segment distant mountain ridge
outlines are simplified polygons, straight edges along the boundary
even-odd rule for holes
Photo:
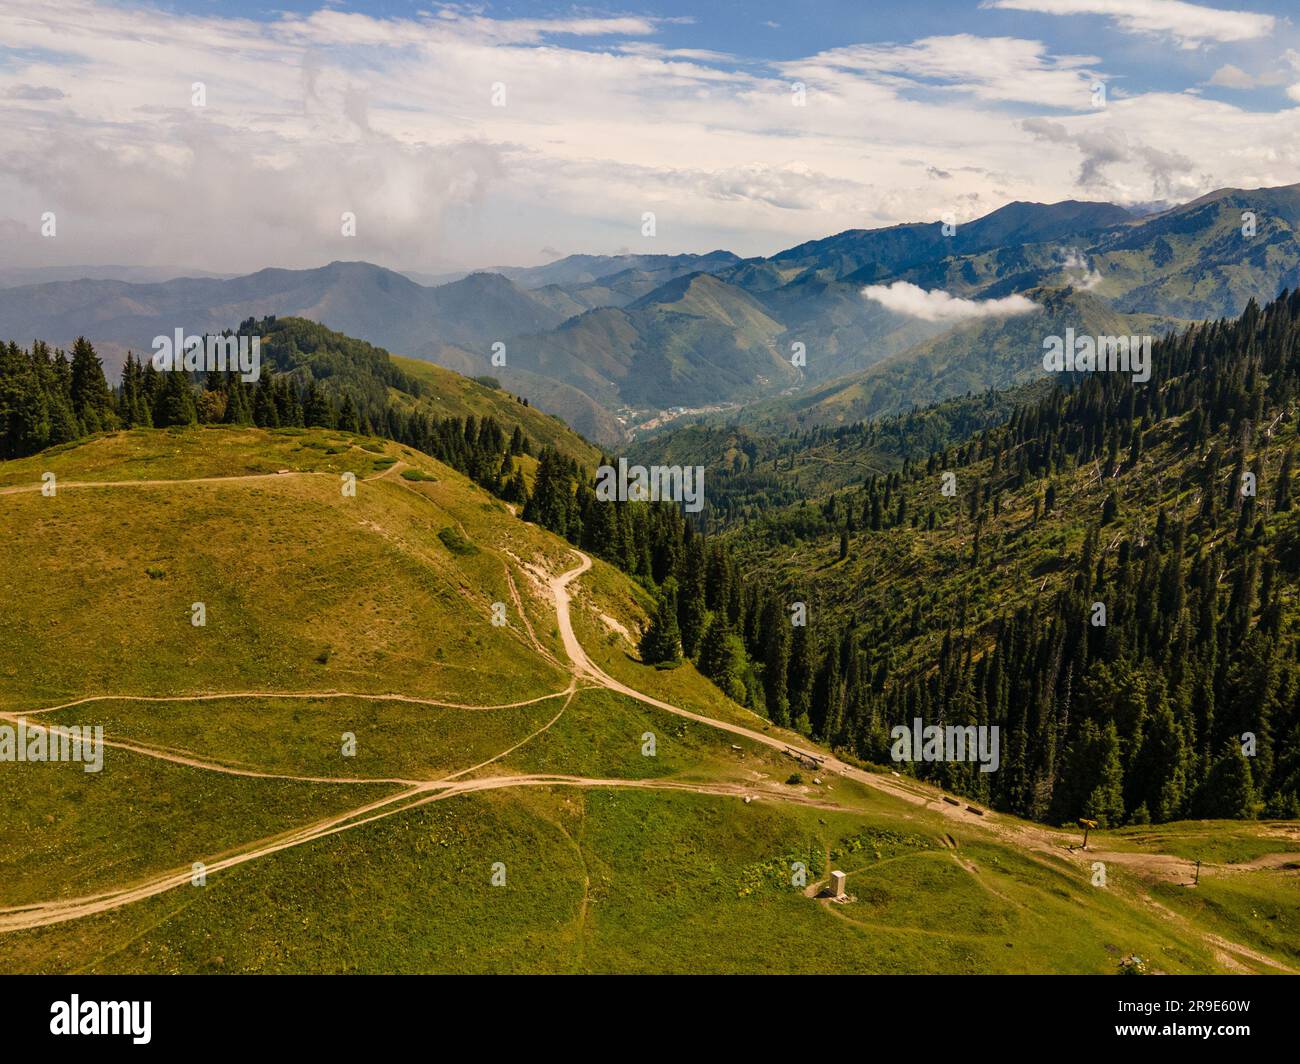
[[[1079,335],[1101,336],[1164,335],[1177,324],[1176,320],[1141,314],[1124,314],[1085,290],[1066,288],[1033,288],[1027,295],[1042,308],[1034,314],[1000,319],[982,319],[957,326],[859,372],[814,387],[794,397],[777,399],[745,408],[738,420],[749,425],[779,424],[789,428],[847,424],[899,413],[920,405],[925,394],[943,398],[1010,389],[1042,377],[1042,339],[1047,336],[1064,336],[1067,328]]]
[[[35,267],[0,267],[0,288],[85,279],[126,281],[136,283],[154,283],[185,277],[215,278],[235,275],[175,266],[152,267],[108,264]]]
[[[998,350],[1003,387],[1034,369],[1024,322],[992,317],[975,329],[922,317],[862,296],[863,286],[900,282],[972,301],[1067,290],[1087,296],[1086,305],[1157,322],[1228,316],[1300,282],[1300,186],[1252,190],[1222,189],[1167,211],[1139,216],[1115,204],[1069,200],[1053,204],[1014,202],[967,223],[923,222],[844,232],[797,245],[769,257],[744,259],[721,249],[704,255],[571,255],[546,265],[469,273],[433,287],[370,263],[339,261],[309,270],[268,269],[237,278],[198,277],[146,282],[105,279],[64,280],[0,289],[0,336],[26,342],[37,336],[65,346],[82,334],[97,344],[111,370],[129,350],[148,351],[154,336],[175,330],[217,331],[250,317],[301,316],[407,356],[470,374],[494,375],[607,446],[618,445],[638,412],[787,399],[806,417],[821,416],[807,398],[830,382],[870,373],[874,400],[837,409],[890,412],[935,400],[978,381],[971,344]]]

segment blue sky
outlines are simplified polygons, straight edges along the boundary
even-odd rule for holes
[[[1196,6],[1271,15],[1278,21],[1269,36],[1235,42],[1215,42],[1212,48],[1154,50],[1154,37],[1137,38],[1116,26],[1115,19],[1103,14],[1078,14],[1066,18],[1038,11],[1004,10],[963,0],[821,0],[797,5],[787,0],[720,0],[706,4],[681,0],[674,2],[610,7],[525,3],[454,5],[502,20],[525,18],[567,18],[575,14],[643,16],[661,20],[654,39],[668,48],[713,50],[746,61],[789,61],[827,49],[863,42],[902,42],[930,36],[958,33],[1036,38],[1061,51],[1094,51],[1110,58],[1125,81],[1136,89],[1181,91],[1193,78],[1208,77],[1225,62],[1254,63],[1300,44],[1300,33],[1293,21],[1300,11],[1292,0],[1267,0],[1245,4],[1201,4]],[[309,13],[323,6],[315,0],[287,0],[273,5],[243,0],[215,4],[205,0],[159,6],[204,15],[215,10],[271,22],[284,12]],[[330,3],[335,10],[362,12],[378,18],[407,19],[440,6],[396,0]],[[583,50],[599,50],[618,34],[571,42]],[[1241,103],[1239,93],[1209,86],[1207,94]],[[1281,88],[1271,94],[1273,104],[1281,98]]]
[[[126,262],[224,271],[359,258],[422,271],[537,262],[572,252],[733,250],[754,255],[851,227],[978,216],[1011,200],[1104,199],[1133,205],[1181,202],[1227,184],[1251,187],[1300,181],[1300,33],[1283,2],[1246,0],[1238,7],[1181,0],[1000,0],[924,3],[665,2],[611,8],[541,4],[258,3],[193,0],[165,5],[115,0],[5,0],[0,21],[0,238],[0,265]],[[51,211],[60,219],[57,239],[40,237],[40,218]]]

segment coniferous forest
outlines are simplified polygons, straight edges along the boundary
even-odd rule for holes
[[[536,450],[531,440],[489,418],[436,418],[388,396],[390,385],[418,398],[422,388],[374,350],[338,353],[326,370],[303,357],[310,322],[247,322],[268,334],[266,366],[255,386],[231,374],[163,374],[131,356],[113,389],[91,344],[79,339],[70,356],[44,344],[0,346],[0,457],[16,457],[103,430],[204,423],[329,427],[391,438],[436,457],[523,508],[522,514],[637,577],[658,601],[640,643],[643,659],[669,666],[687,657],[725,693],[771,718],[866,761],[890,764],[890,728],[920,718],[927,723],[997,725],[1003,736],[1002,770],[984,775],[975,764],[908,765],[954,791],[1030,818],[1060,822],[1086,817],[1107,825],[1201,818],[1300,817],[1300,646],[1295,589],[1300,570],[1300,509],[1295,506],[1296,399],[1300,383],[1300,291],[1232,319],[1200,325],[1156,343],[1152,380],[1140,385],[1119,374],[1084,375],[1018,405],[996,426],[973,428],[964,440],[811,500],[775,505],[730,483],[728,505],[761,516],[712,534],[672,504],[596,501],[592,471],[554,448],[541,448],[531,491],[513,459]],[[922,578],[873,584],[857,565],[902,543],[948,568],[946,598]],[[1005,585],[1018,562],[1035,564],[1033,596]],[[767,561],[791,550],[808,554],[774,582]],[[877,446],[882,432],[838,433],[836,447]],[[841,580],[817,579],[824,555]],[[791,460],[788,447],[771,459],[774,471]]]
[[[90,343],[79,338],[70,356],[39,341],[25,351],[16,343],[0,344],[0,458],[16,458],[99,432],[122,428],[225,424],[269,428],[320,427],[393,439],[437,458],[507,500],[523,502],[527,490],[514,458],[534,452],[534,445],[517,425],[510,429],[491,416],[437,417],[419,406],[425,386],[393,365],[384,351],[302,320],[269,318],[241,323],[239,334],[263,336],[263,363],[258,381],[249,384],[232,372],[189,374],[157,371],[149,360],[127,355],[118,387],[109,387],[101,360]],[[389,389],[398,389],[406,401],[394,401]]]
[[[1020,815],[1060,823],[1084,816],[1109,826],[1190,818],[1300,816],[1300,669],[1296,585],[1300,570],[1300,513],[1294,505],[1296,400],[1300,378],[1300,292],[1290,292],[1261,309],[1252,303],[1239,319],[1198,325],[1156,344],[1152,381],[1138,385],[1122,374],[1098,374],[1067,381],[963,442],[810,502],[770,508],[755,522],[706,538],[670,506],[656,506],[648,521],[630,516],[638,503],[600,505],[572,462],[545,454],[528,514],[635,575],[661,595],[641,650],[651,660],[691,659],[727,693],[772,718],[866,760],[890,764],[890,729],[919,717],[927,723],[997,725],[1004,735],[1001,771],[983,775],[975,764],[916,765],[947,788]],[[875,588],[852,563],[899,548],[943,562],[953,595],[940,603],[929,581],[904,577]],[[1029,562],[1035,566],[1029,595],[1005,582]],[[776,586],[769,563],[793,551],[797,559]],[[846,567],[839,588],[812,570]],[[808,623],[791,624],[792,607],[803,602]]]
[[[274,6],[121,0],[12,0],[0,6],[0,187],[0,974],[40,976],[5,1035],[186,1047],[213,1027],[372,1047],[398,1019],[429,1012],[429,975],[873,975],[872,1002],[958,1050],[980,1039],[971,1024],[935,1028],[934,995],[903,976],[1073,976],[1066,1009],[1054,984],[961,983],[961,1012],[997,1017],[996,1041],[1040,1048],[1053,1040],[1250,1042],[1294,1032],[1281,984],[1220,977],[1300,973],[1300,28],[1287,0],[947,0],[937,3],[619,7],[314,0]],[[157,980],[166,974],[346,977],[337,983]]]

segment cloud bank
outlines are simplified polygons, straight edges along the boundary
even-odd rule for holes
[[[1255,187],[1300,181],[1300,111],[1277,85],[1272,110],[1230,88],[1233,102],[1212,99],[1214,73],[1228,57],[1237,65],[1217,80],[1256,85],[1291,65],[1281,23],[1262,56],[1189,57],[1186,91],[1142,87],[1143,68],[1114,70],[1073,21],[1061,48],[1039,40],[969,31],[994,16],[975,7],[947,34],[907,42],[837,43],[803,57],[774,60],[660,43],[682,27],[651,17],[500,18],[459,9],[386,17],[330,8],[254,18],[162,10],[134,0],[5,0],[0,13],[0,207],[0,267],[126,262],[228,272],[360,258],[424,272],[536,263],[540,247],[560,252],[706,252],[720,247],[755,256],[838,231],[952,217],[962,223],[1014,200],[1106,199],[1125,204],[1188,199],[1220,186]],[[1260,18],[1165,0],[1106,6],[1098,0],[1001,0],[1002,7],[1102,14],[1123,27],[1181,27],[1199,39],[1230,42],[1261,27]],[[57,238],[39,235],[45,211],[58,216]],[[1105,109],[1094,107],[1094,84],[1112,86]],[[341,235],[343,213],[356,215],[356,236]],[[656,214],[656,236],[641,235],[645,212]],[[206,87],[203,105],[193,103],[195,82]]]

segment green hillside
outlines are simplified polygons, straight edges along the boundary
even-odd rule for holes
[[[603,307],[572,318],[551,332],[518,338],[510,344],[510,366],[558,379],[593,396],[607,405],[627,404],[654,407],[671,404],[692,405],[761,392],[798,380],[787,349],[775,342],[784,329],[748,292],[699,272],[673,280],[621,308]]]
[[[1299,619],[1300,531],[1293,502],[1297,443],[1295,335],[1300,296],[1285,294],[1262,311],[1252,303],[1237,321],[1198,327],[1156,343],[1150,382],[1104,372],[1025,392],[937,407],[916,419],[942,440],[926,457],[897,448],[900,419],[851,431],[820,430],[762,443],[707,430],[656,447],[684,462],[694,441],[718,464],[734,464],[703,524],[727,532],[707,546],[703,582],[706,606],[721,593],[746,656],[721,674],[742,676],[747,701],[770,716],[871,761],[888,759],[890,725],[916,716],[1000,727],[1009,742],[1002,770],[988,777],[943,762],[918,769],[930,779],[1029,818],[1067,824],[1081,816],[1114,826],[1202,817],[1294,817],[1300,814],[1300,676],[1295,666]],[[793,600],[808,604],[809,626],[790,635],[775,621]],[[695,595],[689,570],[681,582],[687,600]],[[790,484],[788,499],[770,488]]]
[[[468,414],[481,420],[487,416],[512,427],[518,425],[527,436],[543,446],[552,447],[572,456],[585,464],[597,464],[600,451],[564,421],[528,404],[520,403],[518,396],[492,384],[495,378],[486,372],[479,378],[468,377],[428,362],[391,356],[394,365],[422,385],[419,396],[421,408],[427,408],[437,416],[463,418]],[[593,428],[607,435],[617,430],[613,419],[605,415],[590,422]],[[508,380],[510,374],[501,374]]]
[[[362,409],[368,399],[376,411],[393,401],[407,410],[442,419],[490,418],[509,430],[518,426],[528,438],[542,446],[553,447],[587,464],[600,457],[598,451],[561,421],[525,403],[493,384],[490,375],[475,379],[424,361],[392,356],[389,352],[304,319],[277,319],[257,326],[264,338],[265,358],[275,370],[306,380],[314,378],[339,393],[352,391]],[[483,369],[491,368],[485,358]]]
[[[1035,289],[1026,294],[1041,308],[1034,313],[983,319],[954,327],[880,361],[865,370],[817,386],[798,395],[751,404],[737,416],[743,425],[800,427],[839,426],[899,413],[949,397],[1006,390],[1043,378],[1043,339],[1048,336],[1064,336],[1068,328],[1078,335],[1100,336],[1162,334],[1174,323],[1148,315],[1123,315],[1090,293],[1069,287],[1062,289]]]
[[[0,566],[13,577],[0,598],[0,712],[57,727],[100,723],[108,746],[98,775],[64,764],[3,764],[0,785],[8,815],[0,827],[0,968],[7,972],[829,971],[1111,971],[1132,951],[1161,971],[1277,970],[1300,963],[1287,923],[1285,869],[1233,867],[1280,848],[1234,824],[1235,845],[1217,849],[1195,894],[1154,873],[1170,855],[1200,850],[1196,830],[1165,824],[1159,838],[1123,837],[1084,856],[1066,848],[1075,838],[1002,815],[969,813],[926,785],[832,759],[811,772],[783,754],[787,741],[810,745],[727,700],[689,664],[667,671],[641,664],[632,645],[653,600],[618,570],[598,561],[589,571],[566,542],[524,521],[463,475],[407,446],[339,431],[197,426],[119,431],[0,465]],[[815,897],[830,866],[848,871],[850,902]],[[1107,888],[1092,886],[1093,859],[1114,860]],[[41,494],[42,472],[55,473],[57,494]],[[193,602],[206,603],[206,624],[191,624]],[[345,472],[356,475],[356,496],[341,493]]]

